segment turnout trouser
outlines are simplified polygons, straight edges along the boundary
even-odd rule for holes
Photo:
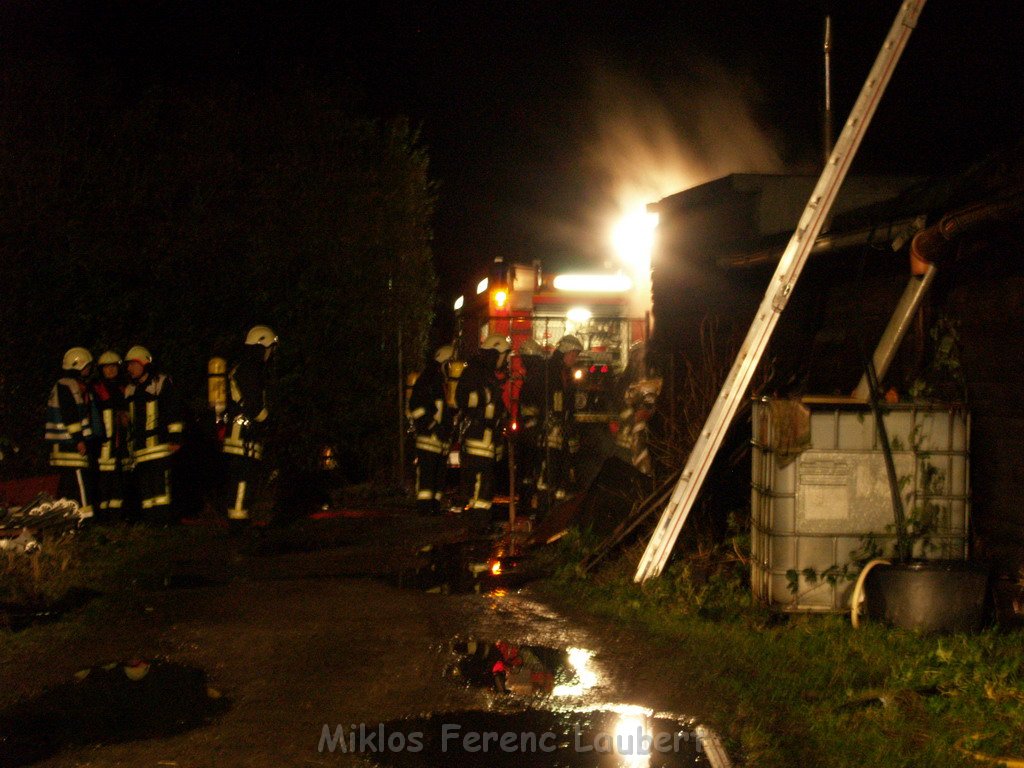
[[[172,496],[171,489],[171,457],[162,457],[136,463],[135,472],[142,521],[160,524],[168,523],[172,520],[171,509]]]

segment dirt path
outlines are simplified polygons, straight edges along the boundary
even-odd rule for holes
[[[178,563],[167,588],[145,590],[95,608],[85,630],[73,635],[51,630],[51,646],[28,645],[12,663],[37,673],[25,678],[10,666],[2,673],[8,702],[14,689],[27,696],[67,679],[76,669],[138,656],[163,659],[205,670],[210,684],[230,699],[230,708],[212,724],[174,736],[70,749],[38,764],[44,766],[165,766],[230,768],[367,764],[353,755],[318,753],[323,726],[369,724],[437,712],[499,708],[507,705],[488,690],[460,686],[445,678],[454,640],[471,638],[508,639],[558,648],[579,647],[595,651],[596,683],[574,703],[625,702],[693,715],[700,704],[685,687],[686,670],[672,670],[660,649],[645,647],[630,633],[594,622],[572,622],[526,592],[501,595],[443,595],[396,587],[373,575],[398,557],[407,555],[418,541],[447,535],[442,524],[427,525],[409,518],[382,518],[353,525],[349,544],[319,551],[264,555],[238,554],[228,543]],[[401,539],[398,548],[381,543]]]

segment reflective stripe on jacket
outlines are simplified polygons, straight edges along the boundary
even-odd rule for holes
[[[88,395],[78,378],[65,377],[58,380],[52,389],[47,404],[47,419],[45,433],[45,439],[53,444],[49,461],[51,466],[58,467],[84,468],[88,466],[88,458],[78,452],[77,446],[80,441],[92,440],[91,409]]]
[[[125,391],[130,416],[132,455],[136,463],[165,458],[172,454],[172,445],[181,443],[183,427],[177,395],[171,380],[166,374],[158,374],[149,378],[140,385],[134,382],[128,384]]]

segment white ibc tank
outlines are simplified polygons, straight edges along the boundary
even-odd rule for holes
[[[867,405],[831,402],[793,403],[764,399],[754,403],[752,461],[752,586],[755,597],[768,604],[788,611],[847,612],[859,555],[872,543],[891,557],[896,541],[889,482],[872,412]],[[966,559],[969,500],[968,446],[970,421],[966,409],[938,405],[886,405],[885,422],[907,516],[928,522],[929,535],[915,540],[914,557],[934,559]],[[822,576],[832,573],[834,584]]]

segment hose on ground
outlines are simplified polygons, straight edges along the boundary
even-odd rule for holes
[[[856,581],[851,597],[851,607],[850,611],[851,623],[854,628],[859,628],[860,622],[860,605],[863,600],[863,586],[867,575],[873,567],[880,564],[889,565],[891,564],[889,560],[882,558],[876,558],[866,563],[860,572]]]

